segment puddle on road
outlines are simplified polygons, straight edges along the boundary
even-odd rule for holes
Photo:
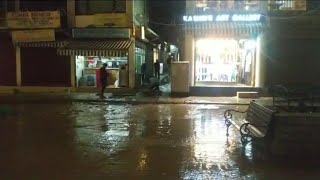
[[[23,177],[36,177],[40,179],[80,179],[99,179],[103,178],[114,179],[237,179],[300,179],[299,177],[306,179],[315,179],[320,176],[318,164],[308,164],[307,168],[294,166],[295,161],[290,161],[292,166],[288,166],[286,161],[264,159],[252,149],[250,144],[243,148],[239,141],[239,134],[234,128],[230,129],[230,136],[226,138],[226,129],[223,118],[223,112],[228,106],[204,105],[121,105],[72,103],[74,104],[29,104],[15,107],[20,115],[7,121],[0,121],[0,147],[2,151],[1,155],[0,167],[4,173],[0,174],[0,179],[26,179]]]

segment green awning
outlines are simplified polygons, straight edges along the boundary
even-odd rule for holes
[[[207,35],[226,36],[256,36],[261,33],[262,33],[265,27],[266,26],[262,23],[258,22],[246,23],[223,22],[222,22],[191,22],[185,24],[185,31],[186,33],[190,33],[199,36]]]

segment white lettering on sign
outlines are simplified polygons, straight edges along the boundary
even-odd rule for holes
[[[261,17],[261,14],[245,14],[241,15],[237,14],[234,14],[232,17],[232,21],[260,21]]]
[[[216,21],[229,21],[229,19],[230,15],[226,14],[224,15],[217,15],[216,17]]]
[[[232,21],[237,22],[247,22],[260,21],[262,15],[260,14],[232,14],[234,15],[226,14],[221,14],[219,15],[214,16],[212,15],[189,15],[183,16],[183,21],[188,22],[207,22],[211,21],[222,22]]]
[[[191,16],[183,16],[183,20],[186,22],[202,22],[209,21],[213,21],[213,15],[195,15]]]

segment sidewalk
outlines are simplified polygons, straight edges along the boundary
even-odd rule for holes
[[[248,105],[252,99],[245,99],[234,97],[181,97],[183,98],[166,96],[154,97],[144,97],[140,95],[130,96],[113,96],[110,94],[106,94],[107,98],[105,99],[101,99],[94,93],[48,93],[44,94],[34,93],[23,93],[25,94],[9,95],[0,94],[0,103],[46,103],[79,102],[84,102],[88,103],[93,102],[119,103],[134,104],[205,104],[228,105]],[[271,100],[271,98],[260,98],[256,101],[262,101],[268,104]]]

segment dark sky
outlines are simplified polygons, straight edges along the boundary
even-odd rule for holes
[[[149,24],[152,29],[160,35],[161,39],[162,39],[168,42],[172,42],[176,43],[177,39],[179,36],[181,30],[181,26],[174,24],[181,24],[182,22],[182,16],[184,15],[185,9],[185,0],[148,0],[149,6],[149,12],[150,20]],[[169,25],[164,25],[164,24],[168,24]]]

